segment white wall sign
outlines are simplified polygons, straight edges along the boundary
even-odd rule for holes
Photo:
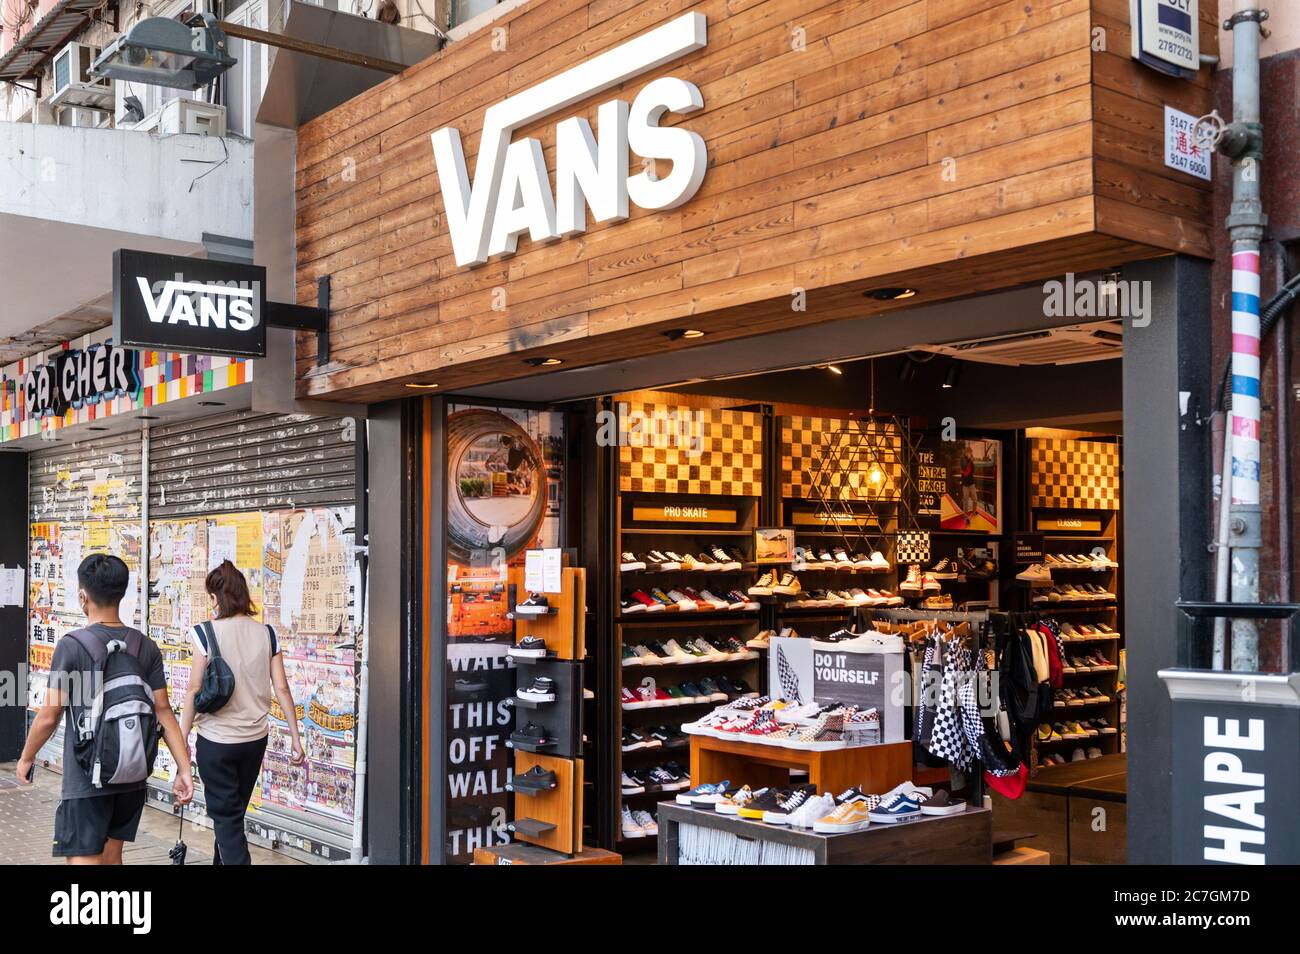
[[[1196,117],[1166,105],[1164,111],[1165,166],[1207,180],[1211,180],[1211,152],[1194,141],[1193,133]]]
[[[1132,57],[1165,72],[1190,71],[1194,73],[1200,69],[1198,0],[1130,0],[1130,19],[1132,42]]]
[[[672,76],[649,82],[631,102],[611,100],[597,109],[599,140],[583,117],[569,117],[556,126],[556,174],[553,192],[540,140],[531,137],[510,142],[513,131],[706,46],[708,24],[703,14],[691,12],[486,109],[474,180],[470,182],[459,129],[443,127],[430,135],[456,261],[461,267],[482,264],[492,257],[513,255],[521,234],[543,243],[586,231],[588,206],[596,222],[621,221],[629,216],[629,202],[648,210],[668,210],[684,204],[698,192],[707,168],[707,154],[703,138],[686,128],[658,126],[665,113],[687,114],[703,108],[703,99],[697,86]],[[649,169],[629,175],[629,148],[643,159],[671,161],[672,170],[661,180]]]

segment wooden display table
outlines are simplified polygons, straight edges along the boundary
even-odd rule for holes
[[[839,793],[858,785],[866,791],[885,792],[907,779],[912,768],[912,743],[907,742],[814,751],[808,751],[745,741],[694,735],[690,737],[690,765],[692,786],[728,780],[738,785],[747,784],[754,788],[772,785],[788,786],[790,768],[808,771],[810,782],[823,792]]]
[[[1102,863],[1119,865],[1126,861],[1127,847],[1126,805],[1127,763],[1125,754],[1110,754],[1100,757],[1039,770],[1029,780],[1022,798],[1011,800],[992,791],[991,796],[999,827],[1036,833],[1034,847],[1049,853],[1054,864]]]
[[[568,855],[526,843],[515,843],[506,845],[476,849],[473,858],[474,865],[621,865],[623,859],[619,854],[596,848],[586,848],[576,855]]]
[[[992,814],[990,809],[971,809],[954,816],[923,816],[914,820],[890,823],[873,823],[861,831],[832,835],[745,820],[738,817],[664,802],[658,805],[658,864],[706,863],[725,864],[724,857],[731,853],[748,864],[985,864],[992,862]],[[714,835],[707,839],[709,858],[691,858],[692,835],[701,828]]]

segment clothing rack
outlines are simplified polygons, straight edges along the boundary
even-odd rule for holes
[[[1010,614],[988,609],[968,611],[938,610],[929,611],[915,608],[883,608],[859,607],[859,611],[869,614],[867,621],[883,618],[893,623],[932,621],[957,623],[964,622],[971,623],[977,653],[990,646],[996,650],[996,636],[994,623],[1007,621]],[[974,807],[983,808],[986,788],[981,760],[977,756],[972,764],[970,785]],[[855,612],[853,620],[855,628],[861,617]]]

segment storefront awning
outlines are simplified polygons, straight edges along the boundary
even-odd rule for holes
[[[103,0],[61,0],[28,31],[17,40],[14,47],[0,59],[0,80],[14,82],[39,76],[46,62],[84,29],[96,11],[104,6]]]

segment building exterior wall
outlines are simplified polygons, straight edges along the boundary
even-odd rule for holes
[[[298,199],[299,302],[310,299],[318,275],[333,276],[333,352],[342,369],[299,383],[302,395],[377,401],[424,377],[448,387],[529,374],[521,358],[546,353],[573,363],[594,363],[663,346],[659,332],[711,312],[710,340],[862,314],[864,290],[906,278],[933,299],[1034,279],[1071,260],[1080,269],[1143,257],[1158,249],[1209,255],[1203,187],[1160,163],[1154,102],[1167,92],[1119,54],[1096,52],[1093,29],[1121,13],[1111,0],[1039,0],[1031,2],[888,0],[860,3],[636,3],[631,0],[531,0],[395,78],[305,126],[300,133]],[[708,46],[518,130],[515,138],[537,136],[553,170],[554,122],[578,114],[596,125],[596,106],[616,96],[629,100],[654,77],[677,76],[699,86],[705,107],[680,121],[706,140],[710,166],[699,194],[679,209],[646,213],[544,246],[522,239],[516,255],[469,270],[455,265],[429,135],[445,125],[460,129],[472,168],[484,109],[689,10],[709,18]],[[1192,83],[1174,91],[1188,112],[1206,112],[1208,88]],[[1099,168],[1099,151],[1113,140],[1127,144],[1125,155]],[[806,312],[791,311],[790,300],[799,288],[808,295]],[[300,341],[300,376],[312,360],[306,340]],[[1142,105],[1136,121],[1119,116],[1129,101]]]

